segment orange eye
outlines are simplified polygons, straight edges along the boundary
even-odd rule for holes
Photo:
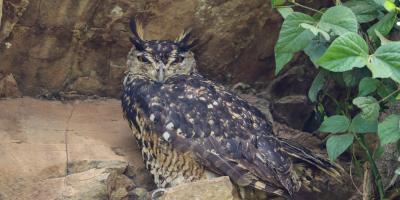
[[[179,56],[178,57],[177,56],[173,62],[173,64],[175,64],[183,62],[184,58],[185,57]]]
[[[137,56],[137,58],[140,62],[147,63],[150,61],[144,56],[142,54],[141,56]]]

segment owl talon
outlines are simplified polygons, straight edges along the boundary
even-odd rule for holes
[[[151,198],[152,200],[156,200],[164,194],[165,191],[166,193],[166,189],[164,188],[160,188],[155,190],[152,192]]]

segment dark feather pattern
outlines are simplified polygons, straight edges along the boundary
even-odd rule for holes
[[[135,47],[137,49],[142,51],[144,50],[143,43],[144,42],[142,38],[140,36],[138,32],[138,28],[136,22],[137,21],[133,18],[129,20],[129,25],[130,29],[134,36],[129,38],[131,42]]]
[[[190,75],[174,75],[161,84],[140,75],[128,74],[124,81],[122,105],[125,116],[133,127],[140,131],[135,135],[141,146],[145,162],[152,174],[156,176],[155,180],[159,187],[163,187],[203,178],[206,170],[218,175],[228,175],[238,186],[251,187],[274,194],[290,198],[300,187],[302,182],[294,170],[293,159],[298,160],[315,167],[334,177],[339,177],[340,167],[302,147],[291,142],[278,138],[273,135],[271,124],[259,110],[220,86],[195,73]],[[196,173],[188,172],[191,165]],[[163,154],[158,152],[168,152]]]

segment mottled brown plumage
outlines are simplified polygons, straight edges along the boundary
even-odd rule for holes
[[[291,198],[295,192],[299,190],[302,185],[306,188],[313,188],[311,181],[313,177],[312,169],[318,169],[333,177],[339,177],[340,167],[315,154],[303,147],[292,142],[278,138],[274,135],[270,123],[260,111],[222,86],[208,80],[197,73],[194,57],[190,49],[193,45],[189,40],[190,34],[186,33],[176,41],[146,41],[140,38],[133,20],[131,26],[134,35],[131,40],[134,45],[128,56],[128,63],[129,71],[124,80],[123,86],[122,105],[125,116],[134,132],[141,150],[147,169],[151,172],[158,187],[167,187],[214,176],[226,175],[230,177],[233,182],[242,187],[250,187],[270,193]]]

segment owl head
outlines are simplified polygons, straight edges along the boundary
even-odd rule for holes
[[[184,74],[189,75],[196,72],[196,64],[193,53],[189,50],[196,44],[190,41],[190,31],[186,31],[179,36],[177,40],[150,40],[148,41],[143,39],[143,32],[140,25],[138,26],[134,19],[131,19],[129,23],[133,36],[129,38],[133,45],[131,50],[128,55],[127,65],[131,73],[136,74],[143,75],[150,79],[161,83],[173,76],[179,74]]]

